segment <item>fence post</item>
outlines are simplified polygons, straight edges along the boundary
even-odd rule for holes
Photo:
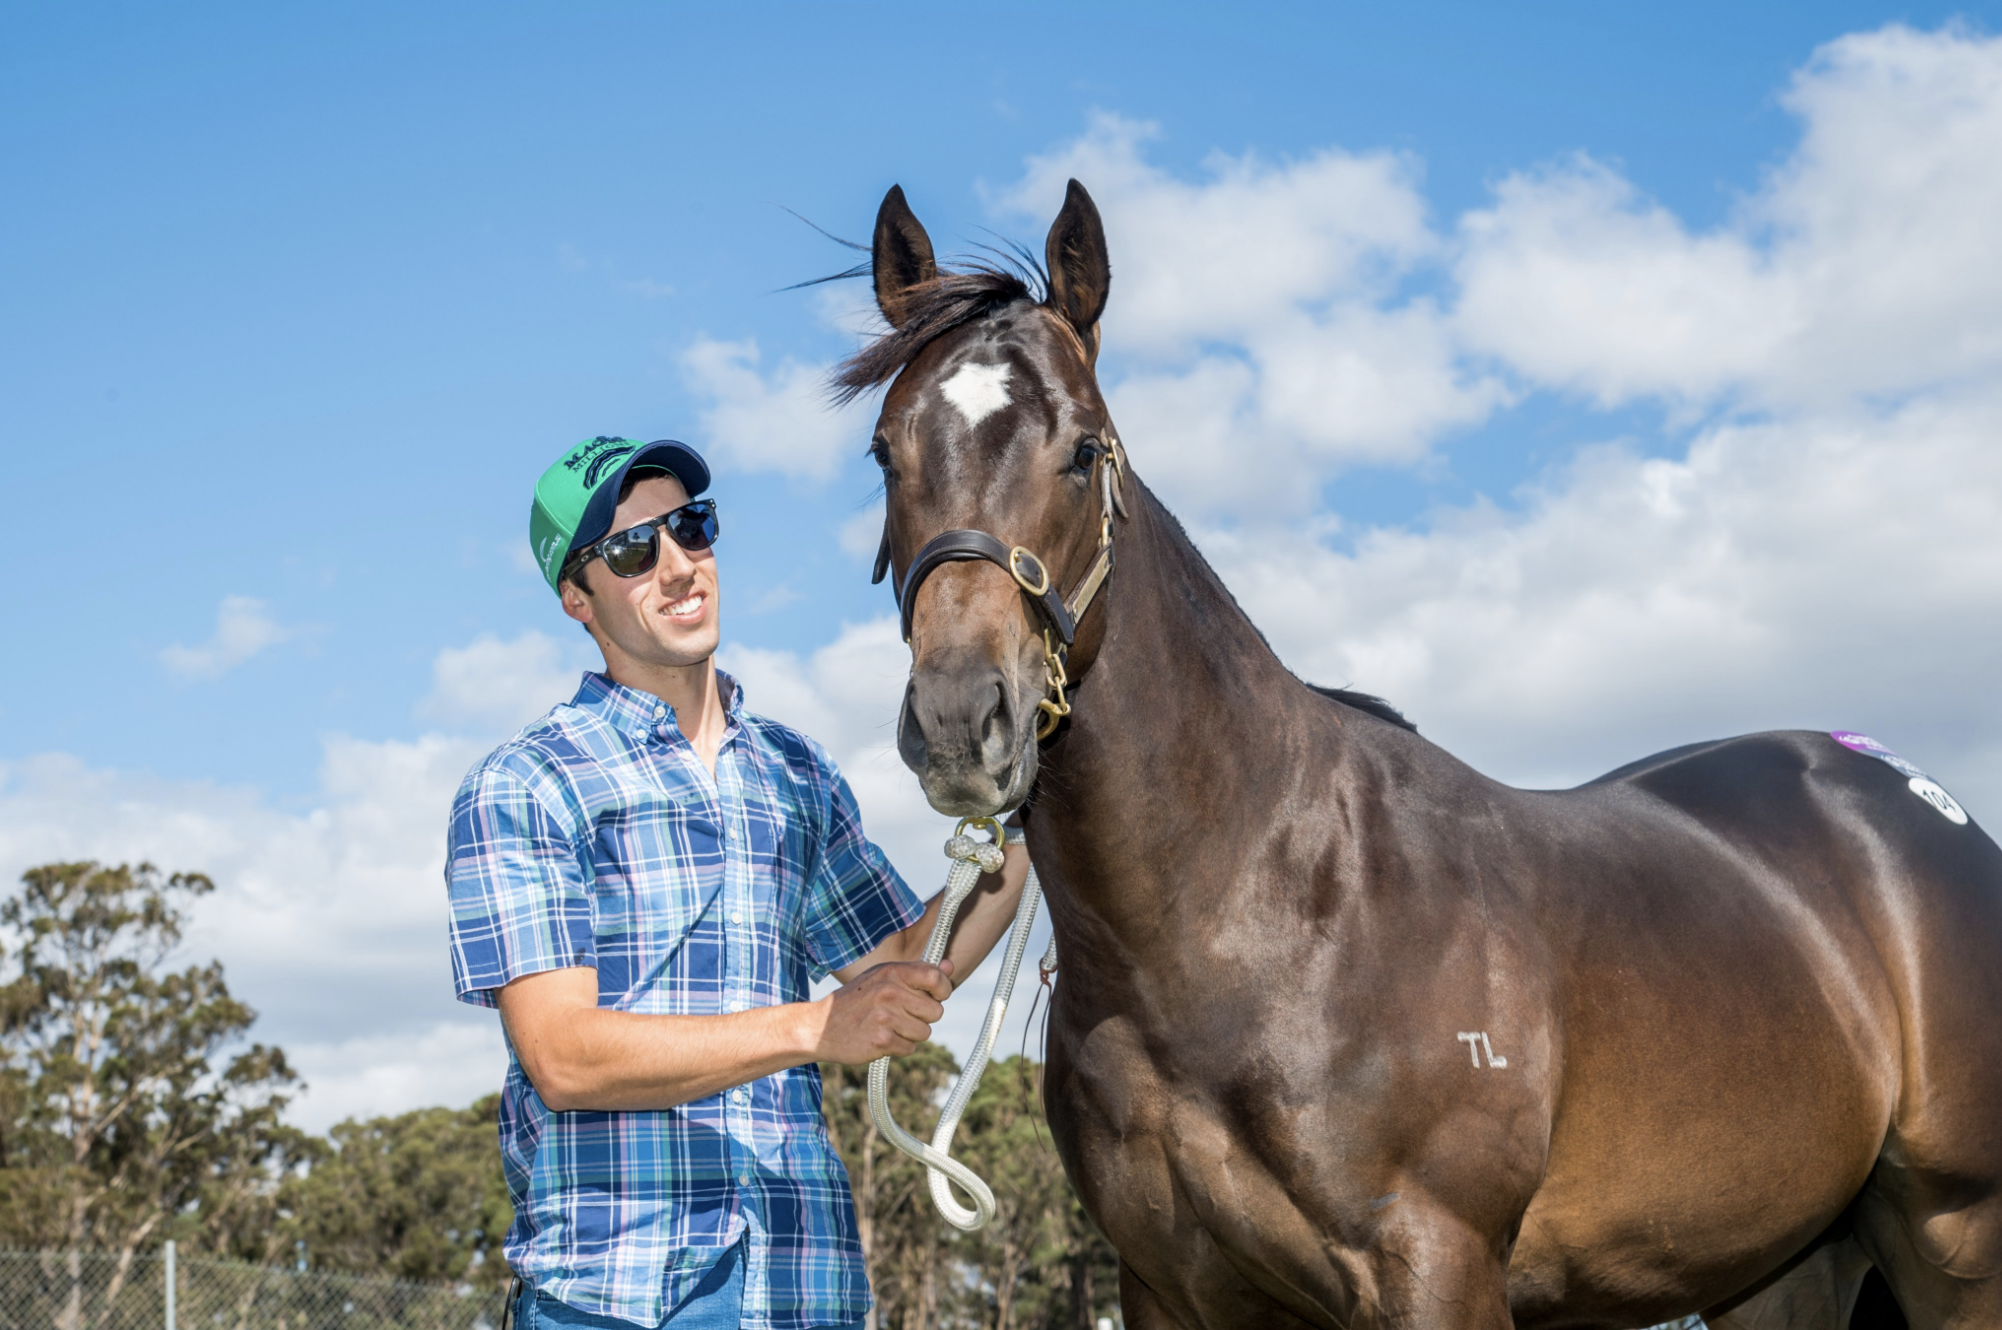
[[[172,1239],[163,1243],[164,1265],[164,1330],[176,1330],[176,1302],[177,1286],[176,1263],[176,1244]]]

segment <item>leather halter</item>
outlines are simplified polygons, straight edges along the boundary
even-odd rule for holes
[[[1077,628],[1115,566],[1112,536],[1114,514],[1123,517],[1123,446],[1107,430],[1106,447],[1094,464],[1101,499],[1100,540],[1096,557],[1067,598],[1057,592],[1044,559],[1022,546],[1010,546],[985,531],[964,528],[945,531],[924,544],[899,585],[893,584],[901,614],[901,632],[906,644],[911,640],[915,599],[925,579],[939,567],[950,562],[985,560],[1005,569],[1025,594],[1044,626],[1048,686],[1057,700],[1040,703],[1049,720],[1037,736],[1045,739],[1069,708],[1063,689],[1069,681],[1064,672],[1064,658],[1075,639]],[[884,581],[891,561],[887,520],[872,583]]]
[[[1049,581],[1048,570],[1036,555],[1022,547],[1009,547],[988,533],[975,529],[957,529],[943,532],[925,545],[908,571],[898,592],[903,638],[908,643],[911,637],[915,595],[925,578],[943,563],[984,559],[1009,571],[1030,597],[1046,626],[1051,628],[1067,648],[1074,642],[1077,617]]]

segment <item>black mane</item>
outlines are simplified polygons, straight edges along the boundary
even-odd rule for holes
[[[838,366],[830,381],[835,399],[841,405],[892,378],[937,337],[1018,300],[1043,301],[1046,282],[1034,267],[980,263],[963,270],[940,270],[936,277],[908,289],[903,298],[906,315],[903,325],[879,335]]]
[[[1307,684],[1312,691],[1417,734],[1419,728],[1388,702],[1377,696],[1348,689]]]

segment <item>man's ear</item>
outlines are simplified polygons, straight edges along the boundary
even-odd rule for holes
[[[912,288],[935,279],[937,272],[933,249],[926,231],[911,210],[899,185],[892,185],[881,204],[876,223],[872,250],[874,287],[880,311],[893,328],[902,328],[908,317],[907,297]]]
[[[565,614],[582,624],[588,632],[594,617],[591,600],[571,579],[565,578],[559,584],[561,606]]]
[[[1098,347],[1098,324],[1109,294],[1110,264],[1102,223],[1094,202],[1077,179],[1069,180],[1065,202],[1046,240],[1046,265],[1049,281],[1048,306],[1067,320],[1083,342],[1088,360],[1095,363]]]

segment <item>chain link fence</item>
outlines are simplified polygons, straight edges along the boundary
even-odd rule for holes
[[[0,1330],[497,1330],[506,1290],[308,1272],[199,1258],[142,1255],[126,1260],[100,1253],[0,1252]],[[1701,1318],[1691,1317],[1656,1330],[1704,1330]],[[1099,1318],[1098,1330],[1114,1330],[1110,1318]],[[170,1267],[174,1274],[171,1312],[168,1292]]]
[[[121,1258],[100,1253],[0,1252],[0,1330],[285,1330],[494,1330],[500,1323],[505,1290],[309,1272],[184,1256],[174,1261],[162,1253]],[[174,1272],[170,1311],[168,1271]]]

